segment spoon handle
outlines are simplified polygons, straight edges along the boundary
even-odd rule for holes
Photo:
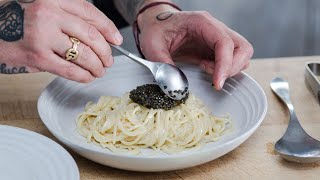
[[[138,57],[135,55],[131,53],[119,46],[114,45],[109,43],[109,45],[117,50],[126,56],[138,63],[142,65],[147,66],[151,71],[152,65],[149,61],[148,61]]]
[[[299,137],[299,133],[305,133],[305,132],[300,123],[297,117],[292,103],[290,99],[289,90],[289,86],[288,82],[282,79],[283,78],[275,77],[270,84],[271,87],[274,92],[287,106],[290,112],[290,118],[287,130],[285,134],[285,136],[288,136]]]
[[[275,77],[271,82],[270,85],[275,94],[287,105],[290,111],[294,111],[294,109],[292,103],[290,99],[289,89],[289,85],[288,82],[279,77]]]

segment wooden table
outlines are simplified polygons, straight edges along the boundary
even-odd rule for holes
[[[266,179],[271,177],[278,179],[320,179],[320,163],[306,164],[297,164],[284,161],[273,151],[273,145],[283,134],[288,122],[288,114],[285,108],[273,94],[269,87],[269,83],[274,76],[281,76],[288,80],[290,84],[292,100],[294,104],[299,118],[303,126],[309,134],[320,140],[320,108],[315,99],[304,83],[304,63],[311,60],[318,60],[320,63],[320,57],[301,57],[294,58],[267,59],[252,62],[250,67],[247,71],[248,74],[257,80],[264,90],[268,99],[268,113],[263,123],[258,129],[247,141],[230,153],[214,161],[192,168],[170,172],[154,173],[148,173],[132,172],[115,169],[95,163],[79,156],[69,150],[77,163],[83,180],[130,179],[256,179],[261,178]],[[49,137],[57,141],[44,125],[38,115],[36,106],[38,97],[41,91],[55,76],[44,73],[39,74],[17,75],[0,75],[0,124],[20,127],[34,131]]]

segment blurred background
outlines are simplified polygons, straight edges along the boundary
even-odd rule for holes
[[[213,16],[244,36],[251,42],[255,50],[254,58],[286,57],[293,56],[299,56],[320,55],[320,0],[196,0],[173,0],[184,10],[204,10],[210,12]],[[130,27],[120,29],[125,39],[123,46],[129,50],[137,53],[134,42],[131,29]]]

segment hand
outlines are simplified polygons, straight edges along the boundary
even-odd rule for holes
[[[246,39],[236,32],[232,30],[206,12],[190,12],[178,11],[170,6],[166,5],[158,5],[150,8],[138,16],[138,24],[141,30],[140,39],[140,44],[141,50],[147,59],[155,61],[159,61],[174,64],[173,60],[179,60],[190,61],[198,64],[208,73],[212,74],[212,79],[216,89],[221,89],[224,83],[226,78],[233,76],[237,74],[248,67],[249,61],[253,54],[253,49],[251,45]]]
[[[12,74],[17,73],[46,71],[79,82],[88,82],[92,81],[97,77],[102,77],[105,72],[105,67],[109,67],[113,64],[113,60],[108,42],[118,45],[122,43],[122,37],[113,23],[101,12],[91,4],[83,0],[21,0],[15,1],[11,0],[0,3],[0,73]],[[71,48],[73,44],[69,38],[70,36],[78,38],[81,42],[78,47],[79,57],[73,61],[66,61],[65,58],[67,50]]]

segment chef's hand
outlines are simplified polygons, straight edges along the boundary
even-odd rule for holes
[[[190,11],[179,11],[168,5],[159,5],[150,8],[138,16],[137,21],[141,31],[140,38],[140,44],[141,50],[147,59],[155,61],[160,61],[173,64],[173,59],[178,60],[189,60],[200,65],[206,72],[212,74],[212,79],[216,89],[221,89],[226,79],[237,74],[242,70],[246,69],[249,65],[249,61],[253,54],[253,48],[247,40],[239,34],[229,28],[206,12]]]
[[[83,0],[8,0],[0,2],[0,73],[11,74],[31,72],[47,71],[74,81],[83,82],[88,82],[92,81],[97,77],[102,77],[105,72],[105,67],[109,67],[113,64],[113,60],[108,42],[118,45],[122,43],[122,37],[113,23],[101,12],[91,4]],[[75,37],[81,41],[77,48],[79,55],[77,59],[70,61],[65,60],[67,50],[72,48],[73,44],[69,37]]]

